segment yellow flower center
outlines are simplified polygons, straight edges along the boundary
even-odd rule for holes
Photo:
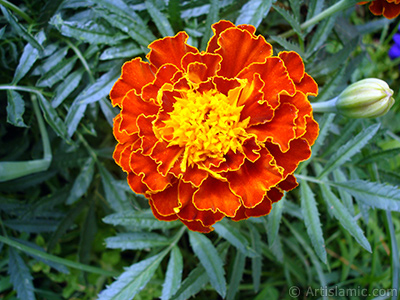
[[[249,122],[250,118],[240,121],[240,114],[243,108],[237,106],[237,101],[241,88],[238,88],[231,91],[227,96],[215,90],[211,90],[204,93],[200,93],[190,90],[177,99],[174,105],[174,109],[170,114],[170,119],[164,122],[166,126],[162,130],[163,133],[171,133],[168,139],[170,145],[177,145],[185,148],[181,165],[181,169],[184,173],[188,165],[198,164],[209,158],[225,159],[222,157],[230,150],[236,153],[238,151],[243,152],[242,143],[248,136],[245,130]]]

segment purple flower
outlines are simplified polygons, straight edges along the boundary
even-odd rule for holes
[[[388,53],[389,57],[393,60],[399,57],[400,57],[400,34],[398,33],[396,33],[393,37],[394,44],[393,45],[390,49]]]

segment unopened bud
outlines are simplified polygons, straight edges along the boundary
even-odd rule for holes
[[[393,92],[385,81],[374,78],[370,78],[361,80],[348,86],[338,97],[336,103],[336,110],[347,117],[356,118],[372,118],[381,116],[387,113],[394,103]]]

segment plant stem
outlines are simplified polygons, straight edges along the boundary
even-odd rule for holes
[[[304,30],[316,24],[322,20],[333,15],[338,12],[342,11],[354,5],[355,5],[356,1],[352,0],[341,0],[319,14],[308,20],[299,26],[303,30]],[[295,33],[294,30],[290,30],[278,36],[284,38],[290,36]]]
[[[48,136],[47,132],[38,103],[36,98],[33,94],[32,96],[32,101],[33,107],[37,120],[39,127],[40,132],[42,137],[42,141],[44,154],[43,158],[45,161],[49,161],[49,165],[52,159],[52,154]]]
[[[337,97],[327,101],[311,103],[312,107],[314,112],[326,112],[333,113],[337,112],[336,105]]]
[[[25,245],[6,237],[0,235],[0,242],[2,242],[21,251],[37,256],[50,261],[83,271],[94,273],[106,276],[118,276],[119,272],[104,270],[100,268],[87,265],[76,262],[66,259],[55,256],[39,250],[33,248]]]
[[[34,20],[28,16],[28,15],[15,5],[5,0],[0,0],[0,5],[2,5],[7,8],[11,10],[27,21],[30,24],[34,22]]]

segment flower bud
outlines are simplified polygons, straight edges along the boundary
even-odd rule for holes
[[[375,78],[370,78],[361,80],[348,86],[338,97],[336,103],[336,110],[347,117],[356,118],[372,118],[381,116],[388,112],[394,103],[395,101],[393,97],[393,91],[386,82]]]

